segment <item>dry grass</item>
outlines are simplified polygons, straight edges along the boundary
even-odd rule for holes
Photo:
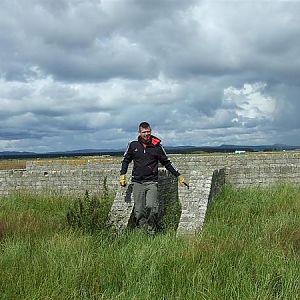
[[[93,164],[102,163],[100,164],[106,163],[110,164],[114,162],[118,163],[120,162],[120,158],[116,157],[104,156],[101,156],[97,157],[89,157],[63,158],[45,159],[40,159],[32,161],[36,165],[45,165],[54,164],[75,165],[80,165]]]
[[[44,159],[40,159],[40,158],[28,160],[22,159],[6,159],[0,160],[0,170],[26,169],[26,164],[29,162],[39,166],[55,164],[60,164],[74,166],[87,165],[91,165],[99,163],[104,164],[120,163],[120,157],[101,156],[99,157],[88,157],[64,158]]]
[[[3,160],[0,160],[0,170],[4,170],[21,169],[26,169],[26,160],[14,159],[7,159]]]

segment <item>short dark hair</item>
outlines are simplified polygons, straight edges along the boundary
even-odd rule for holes
[[[139,131],[140,129],[141,128],[145,128],[143,129],[150,128],[151,128],[149,123],[147,122],[141,122],[139,125]]]

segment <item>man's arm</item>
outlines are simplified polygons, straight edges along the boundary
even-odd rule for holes
[[[162,145],[157,146],[160,148],[160,156],[159,160],[162,165],[170,172],[175,176],[177,177],[180,176],[180,173],[176,167],[170,160],[167,155]]]
[[[159,159],[162,165],[170,172],[175,176],[177,177],[179,182],[181,186],[185,186],[189,189],[189,185],[186,181],[184,177],[185,176],[182,176],[176,167],[168,158],[166,153],[164,149],[161,145],[159,145],[161,152],[160,159]]]
[[[128,168],[129,164],[132,160],[133,158],[131,146],[131,143],[129,143],[123,157],[122,165],[121,166],[120,175],[123,175],[127,173]]]

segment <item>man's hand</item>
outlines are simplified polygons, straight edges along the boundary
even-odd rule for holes
[[[189,186],[184,177],[185,176],[180,175],[178,178],[178,182],[179,182],[181,186],[187,186],[185,187],[189,188]]]
[[[127,182],[125,174],[124,175],[120,175],[119,180],[121,186],[124,187],[127,185]]]

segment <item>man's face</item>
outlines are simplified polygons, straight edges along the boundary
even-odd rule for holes
[[[147,141],[148,142],[150,140],[151,136],[151,129],[150,127],[148,128],[140,128],[139,130],[139,134],[143,140]]]

